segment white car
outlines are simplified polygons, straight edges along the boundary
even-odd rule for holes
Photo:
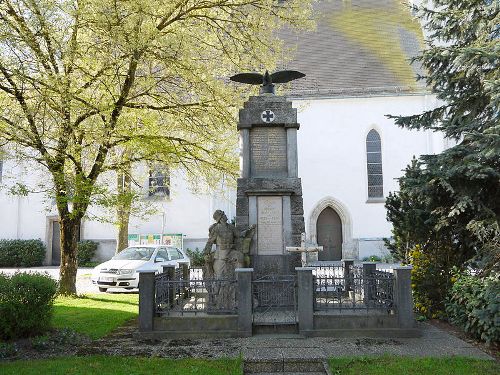
[[[178,268],[180,262],[187,262],[190,266],[190,260],[183,250],[173,247],[162,245],[137,245],[126,248],[108,261],[101,264],[94,268],[92,272],[91,279],[93,284],[98,286],[100,292],[106,292],[108,288],[118,288],[131,289],[138,288],[139,278],[138,270],[143,269],[153,269],[158,273],[162,272],[162,266],[173,265]]]

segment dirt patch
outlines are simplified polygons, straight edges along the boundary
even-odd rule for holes
[[[493,357],[498,361],[500,361],[500,347],[499,343],[493,343],[489,346],[485,343],[474,338],[460,328],[453,325],[448,322],[442,320],[436,319],[432,319],[427,321],[432,325],[474,346],[480,350],[488,354]]]

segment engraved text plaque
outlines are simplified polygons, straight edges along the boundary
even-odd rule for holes
[[[257,200],[258,212],[257,222],[258,240],[258,255],[279,255],[283,254],[283,241],[282,208],[282,196],[259,196]]]

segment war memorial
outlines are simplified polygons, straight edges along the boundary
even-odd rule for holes
[[[139,318],[138,338],[211,337],[243,337],[263,333],[283,333],[307,336],[343,336],[405,337],[418,336],[420,332],[415,328],[410,281],[411,267],[397,267],[393,269],[378,269],[376,263],[356,263],[348,258],[336,263],[318,262],[318,252],[323,251],[319,245],[306,243],[301,183],[298,173],[297,151],[297,111],[289,100],[274,93],[274,83],[283,83],[305,76],[296,71],[283,71],[272,74],[242,73],[230,78],[236,82],[261,85],[259,96],[251,96],[239,113],[238,129],[240,138],[240,177],[237,182],[236,223],[231,224],[223,211],[217,209],[213,215],[214,223],[208,230],[210,236],[204,249],[205,263],[203,268],[189,268],[187,264],[179,268],[166,267],[161,275],[147,270],[140,273]]]

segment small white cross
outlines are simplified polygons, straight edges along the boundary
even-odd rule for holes
[[[274,113],[270,110],[264,110],[261,115],[261,119],[265,122],[269,123],[274,121],[275,117]]]
[[[303,267],[307,266],[307,253],[311,253],[316,252],[323,251],[323,246],[312,246],[310,247],[306,246],[306,234],[302,232],[301,237],[301,246],[299,247],[286,247],[286,250],[291,253],[301,252],[301,257],[302,265]]]

